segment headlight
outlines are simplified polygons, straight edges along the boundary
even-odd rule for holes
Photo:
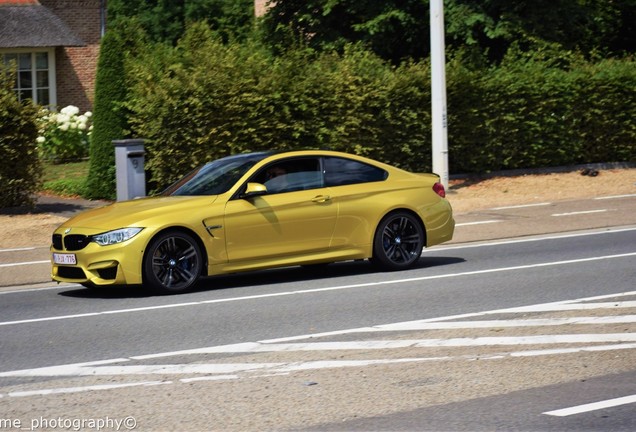
[[[132,238],[144,228],[123,228],[95,235],[92,236],[92,241],[102,246],[110,245],[119,243],[124,242]]]

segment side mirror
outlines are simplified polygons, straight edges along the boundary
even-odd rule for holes
[[[266,186],[260,183],[253,183],[251,182],[247,184],[245,192],[241,196],[241,198],[247,198],[264,195],[268,192]]]

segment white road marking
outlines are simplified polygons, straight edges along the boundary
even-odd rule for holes
[[[303,290],[299,290],[239,297],[173,304],[114,310],[70,315],[56,316],[0,322],[0,326],[14,325],[91,317],[102,315],[152,311],[154,310],[231,302],[252,300],[256,299],[311,294],[333,291],[353,289],[416,282],[428,280],[435,280],[484,274],[548,267],[565,265],[613,259],[618,259],[636,256],[636,252],[593,257],[516,266],[463,272],[384,281],[345,285]]]
[[[591,334],[549,335],[508,337],[445,338],[441,339],[401,340],[381,340],[334,342],[285,343],[271,343],[266,341],[235,344],[188,350],[130,357],[134,360],[143,360],[167,357],[189,355],[235,353],[280,352],[336,350],[370,350],[395,349],[413,347],[417,348],[432,347],[464,347],[487,346],[504,346],[544,344],[625,342],[636,342],[636,333],[621,333],[617,334]]]
[[[375,327],[375,331],[401,331],[424,330],[457,329],[490,328],[507,328],[522,327],[545,326],[580,325],[596,325],[626,323],[636,323],[636,315],[622,315],[620,316],[590,317],[556,318],[546,319],[495,320],[471,321],[435,322],[413,322],[393,324]]]
[[[46,263],[49,264],[52,262],[49,260],[40,260],[42,261],[38,261],[20,262],[16,263],[0,264],[0,267],[11,267],[27,265],[42,264]]]
[[[523,351],[510,353],[510,357],[530,357],[560,354],[570,354],[584,352],[591,352],[612,351],[636,349],[636,343],[627,344],[623,343],[619,344],[607,345],[588,346],[568,348],[563,348]]]
[[[625,198],[636,197],[636,194],[625,194],[623,195],[616,195],[612,196],[598,197],[594,198],[594,200],[599,200],[618,199]]]
[[[42,389],[31,391],[16,391],[7,393],[6,396],[13,397],[21,397],[36,396],[56,394],[63,394],[93,391],[107,390],[132,387],[143,386],[145,387],[158,385],[173,384],[169,381],[146,381],[144,382],[137,382],[118,384],[97,385],[91,386],[76,387],[62,388]],[[0,395],[1,398],[4,395]]]
[[[180,351],[178,355],[193,354],[251,353],[272,352],[325,351],[336,350],[375,350],[408,348],[467,347],[490,346],[504,346],[546,344],[601,343],[636,342],[636,333],[618,333],[614,334],[577,334],[555,335],[521,336],[451,338],[425,339],[373,340],[338,342],[279,343],[274,344],[266,343],[250,343],[219,346],[189,351]],[[155,356],[139,356],[132,359],[145,359],[156,358]]]
[[[563,417],[608,408],[627,404],[636,403],[636,395],[632,395],[623,397],[581,405],[568,408],[545,412],[543,414]]]
[[[19,248],[14,248],[4,249],[0,249],[0,253],[5,252],[10,252],[25,251],[34,250],[41,247],[23,247]]]
[[[575,212],[561,213],[552,214],[551,216],[555,217],[572,216],[586,214],[601,213],[609,211],[606,209],[598,209],[596,210],[579,211]]]
[[[636,301],[627,301],[623,302],[613,302],[597,303],[575,304],[567,304],[559,305],[557,304],[553,305],[547,304],[542,307],[535,308],[531,306],[515,308],[515,312],[519,313],[528,312],[539,312],[562,311],[589,310],[604,309],[627,308],[631,308],[636,307]]]
[[[636,307],[633,301],[601,301],[636,295],[635,291],[556,302],[421,320],[292,337],[186,350],[72,364],[4,372],[0,373],[0,377],[97,376],[181,375],[200,375],[180,378],[179,382],[232,380],[244,377],[258,377],[284,375],[296,371],[392,364],[410,362],[496,360],[507,358],[636,349],[636,333],[598,334],[579,334],[432,339],[394,340],[362,340],[346,342],[314,342],[288,343],[293,340],[306,339],[313,340],[326,336],[359,333],[431,329],[481,327],[479,323],[495,327],[509,327],[555,325],[632,323],[636,319],[634,315],[599,317],[472,321],[449,321],[463,318],[502,314],[551,311],[575,307]],[[450,356],[379,359],[262,363],[207,363],[130,365],[129,363],[152,359],[199,354],[344,350],[382,350],[409,347],[418,348],[441,347],[461,347],[515,345],[531,345],[536,344],[570,344],[566,347],[486,354],[467,354]],[[51,394],[114,389],[129,386],[171,384],[173,381],[143,381],[118,384],[11,392],[1,396],[22,397]]]
[[[260,375],[263,371],[269,374],[276,373],[283,373],[300,370],[346,367],[359,367],[380,364],[447,360],[451,357],[432,357],[430,358],[348,360],[321,361],[261,363],[219,363],[167,364],[161,365],[103,366],[91,367],[84,364],[72,364],[7,372],[1,373],[0,377],[54,377],[104,376],[149,375],[194,375],[199,374],[203,375],[218,374],[235,377],[237,373],[251,374],[256,373]]]
[[[227,377],[235,377],[242,373],[251,376],[259,376],[292,372],[302,370],[310,370],[331,368],[358,367],[403,363],[460,360],[469,361],[478,360],[497,360],[512,357],[522,357],[620,350],[636,348],[636,343],[630,344],[617,344],[523,351],[518,351],[487,354],[469,354],[450,356],[352,360],[338,360],[262,363],[201,363],[179,364],[121,365],[91,366],[87,364],[72,364],[12,371],[0,373],[0,377],[57,377],[163,375],[223,375]],[[346,349],[356,350],[405,348],[401,341],[377,341],[377,346],[364,340],[363,342],[297,344],[300,351],[323,351],[339,349],[338,345],[350,344]],[[213,347],[203,350],[197,350],[197,354],[206,353],[237,353],[290,352],[289,346],[264,346],[256,343],[251,351],[236,350],[238,344],[221,347]],[[465,345],[425,344],[414,347],[463,346]],[[152,356],[140,356],[122,360],[123,363],[143,358],[152,358]],[[398,342],[398,344],[392,344],[387,342]],[[255,349],[260,346],[264,349]]]
[[[178,379],[179,382],[187,383],[203,381],[214,381],[235,380],[246,376],[255,378],[287,375],[292,372],[323,369],[421,362],[431,362],[455,360],[473,361],[496,360],[512,357],[565,354],[589,351],[604,351],[636,348],[636,344],[618,344],[601,346],[499,353],[487,355],[470,355],[388,359],[313,361],[285,363],[246,363],[170,365],[89,367],[89,363],[59,366],[3,373],[0,376],[40,377],[53,376],[78,376],[153,375],[202,374],[202,376]],[[16,397],[115,389],[124,387],[172,384],[174,381],[146,381],[120,384],[51,389],[34,390],[8,393],[7,396]],[[123,362],[135,359],[116,359]],[[5,395],[0,394],[0,399]]]
[[[180,379],[179,381],[185,383],[197,382],[206,381],[212,381],[233,380],[240,379],[240,375],[217,375],[215,376],[205,376],[201,377],[189,378]],[[284,374],[279,374],[282,375]]]
[[[492,208],[489,210],[500,210],[515,209],[532,207],[545,206],[551,205],[553,204],[549,202],[545,202],[543,203],[528,204],[509,206],[505,206]]]
[[[467,226],[476,225],[489,224],[502,222],[502,220],[486,220],[484,221],[469,222],[463,223],[458,223],[454,226],[456,227]]]
[[[11,290],[5,291],[0,291],[0,295],[11,294],[20,294],[30,292],[58,289],[63,288],[78,287],[82,286],[80,284],[70,283],[65,283],[61,287],[58,282],[54,282],[56,285],[52,285],[40,287],[36,287],[28,289]],[[38,284],[33,284],[36,285]]]
[[[172,374],[203,374],[204,376],[181,378],[178,382],[189,383],[203,381],[220,381],[235,380],[247,376],[256,378],[286,375],[292,372],[332,368],[359,367],[378,365],[420,362],[430,362],[456,360],[472,361],[497,360],[509,357],[567,354],[588,351],[604,351],[636,348],[636,344],[621,344],[590,347],[515,352],[474,356],[476,355],[448,356],[395,359],[381,359],[334,361],[315,361],[284,363],[243,363],[221,364],[169,365],[103,367],[89,367],[88,363],[36,369],[24,371],[14,371],[12,376],[32,377],[39,376],[94,376]],[[149,386],[170,384],[174,381],[146,381],[119,384],[33,390],[11,392],[6,396],[17,397],[105,390],[136,386]],[[130,359],[118,359],[123,362]],[[0,399],[5,395],[0,394]]]
[[[578,299],[546,303],[529,306],[524,306],[464,314],[397,323],[392,324],[328,332],[300,335],[289,337],[266,340],[260,341],[263,343],[269,343],[286,342],[311,338],[318,338],[328,336],[335,336],[355,333],[360,332],[368,332],[388,326],[395,326],[398,331],[402,326],[417,325],[421,325],[421,323],[434,323],[460,319],[482,317],[490,315],[517,313],[526,313],[534,311],[558,310],[559,305],[569,309],[572,305],[585,304],[592,304],[596,305],[600,303],[584,303],[609,299],[632,296],[636,295],[636,291],[632,291],[616,294],[609,294]],[[603,305],[622,305],[629,308],[628,302],[610,302]]]
[[[555,240],[580,237],[585,236],[600,235],[636,231],[636,227],[630,227],[615,229],[611,228],[607,229],[603,229],[596,231],[587,231],[575,233],[554,235],[545,235],[526,238],[519,238],[510,240],[498,241],[477,242],[477,243],[455,245],[451,246],[442,245],[424,249],[422,254],[433,252],[470,248],[489,247],[530,242],[537,242],[547,240]]]

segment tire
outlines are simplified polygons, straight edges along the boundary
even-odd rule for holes
[[[377,228],[374,236],[373,257],[372,259],[373,263],[386,270],[401,270],[409,268],[416,264],[420,257],[424,244],[424,232],[421,224],[418,218],[408,212],[402,211],[397,211],[387,215],[382,219]]]
[[[160,234],[151,241],[144,256],[143,269],[143,280],[146,287],[155,292],[164,293],[180,293],[185,292],[192,288],[198,280],[201,273],[203,264],[201,250],[193,237],[183,232],[172,231]]]

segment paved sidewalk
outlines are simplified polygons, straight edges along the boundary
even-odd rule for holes
[[[18,207],[4,208],[0,209],[0,214],[16,215],[23,214],[53,214],[62,217],[69,218],[80,212],[91,208],[100,207],[109,204],[111,201],[99,200],[89,200],[78,198],[61,197],[52,195],[45,195],[38,195],[35,208]]]

